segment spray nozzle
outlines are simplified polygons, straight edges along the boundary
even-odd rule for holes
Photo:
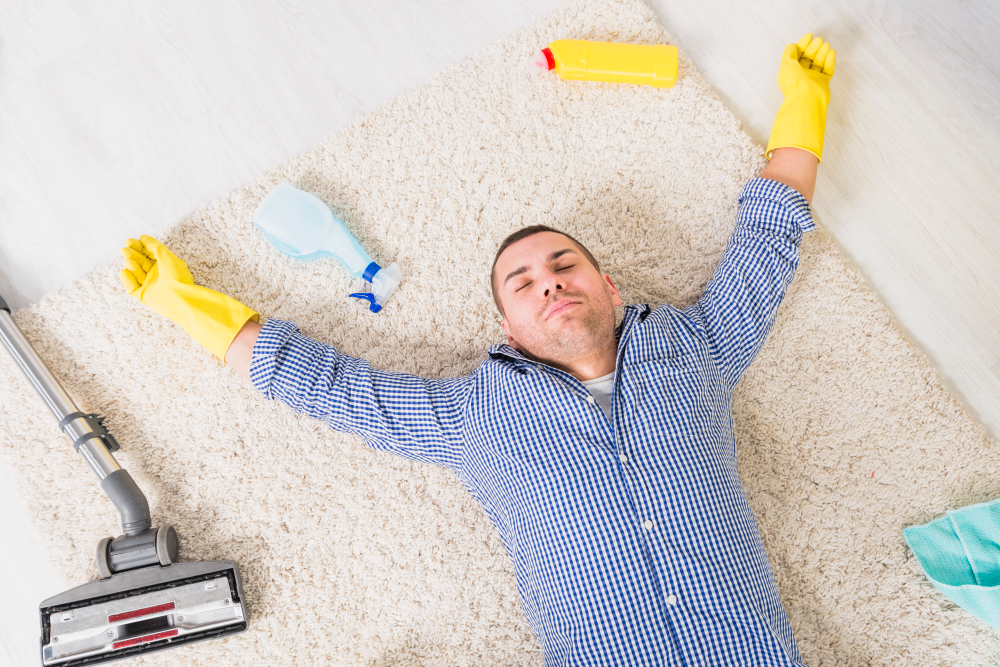
[[[382,307],[376,301],[375,295],[371,293],[353,293],[348,296],[368,300],[370,303],[370,311],[376,313],[380,311]]]
[[[369,300],[371,312],[379,312],[389,297],[401,280],[401,271],[395,263],[385,268],[379,267],[376,263],[372,262],[365,271],[364,278],[373,283],[373,293],[355,293],[348,296]]]

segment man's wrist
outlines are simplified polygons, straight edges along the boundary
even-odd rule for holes
[[[248,380],[251,380],[249,371],[253,349],[260,332],[263,327],[259,322],[249,320],[244,324],[231,343],[225,354],[225,362],[233,367],[237,372]]]
[[[780,182],[796,190],[802,194],[810,205],[813,196],[818,168],[818,158],[810,151],[794,147],[781,147],[773,150],[771,159],[759,177]]]

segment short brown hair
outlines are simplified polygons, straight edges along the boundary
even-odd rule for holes
[[[598,262],[587,248],[567,233],[558,230],[545,225],[531,225],[514,232],[504,239],[497,252],[491,270],[490,278],[491,290],[494,300],[500,314],[504,317],[504,312],[495,285],[495,268],[499,258],[505,249],[514,243],[532,235],[542,232],[554,232],[564,236],[572,242],[583,254],[600,274],[600,267]]]

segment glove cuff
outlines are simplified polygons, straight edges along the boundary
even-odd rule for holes
[[[181,327],[197,342],[222,361],[225,362],[225,354],[234,339],[248,320],[259,321],[259,314],[236,300],[222,293],[198,285],[174,284],[166,296],[170,303],[147,304],[157,312],[166,316]]]
[[[785,99],[776,116],[766,150],[765,157],[769,160],[774,149],[784,147],[795,147],[811,152],[821,161],[822,148],[825,133],[827,100],[814,95],[791,95]]]

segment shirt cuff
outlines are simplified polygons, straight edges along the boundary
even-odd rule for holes
[[[802,194],[793,188],[777,181],[758,177],[750,180],[742,187],[738,200],[741,207],[746,199],[755,199],[764,202],[771,202],[780,206],[797,222],[802,232],[808,232],[816,229],[811,212],[811,207]]]
[[[275,319],[268,319],[263,326],[253,348],[249,372],[252,385],[269,400],[273,398],[271,394],[270,387],[277,365],[276,355],[292,335],[299,332],[299,328],[292,322]]]

